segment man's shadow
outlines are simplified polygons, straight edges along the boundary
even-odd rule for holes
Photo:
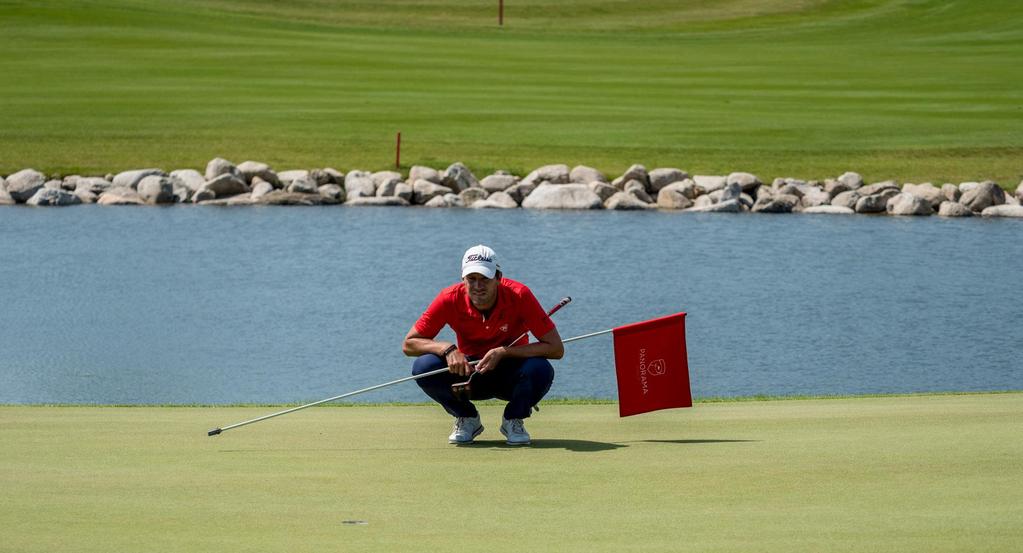
[[[591,452],[608,451],[628,447],[630,443],[652,443],[690,445],[708,444],[756,442],[760,440],[728,439],[690,439],[668,440],[640,440],[621,443],[614,443],[569,439],[534,439],[530,445],[524,446],[517,446],[509,445],[503,440],[478,440],[460,447],[500,449],[518,449],[522,448],[545,449],[562,449],[575,452]]]
[[[477,440],[472,443],[459,447],[502,449],[521,449],[525,448],[540,449],[562,449],[575,452],[596,452],[613,450],[629,446],[622,444],[570,439],[533,439],[530,445],[509,445],[503,440]]]

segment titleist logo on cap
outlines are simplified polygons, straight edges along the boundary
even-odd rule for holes
[[[476,262],[480,262],[493,263],[493,257],[483,255],[483,254],[474,253],[468,255],[465,259],[465,263]]]

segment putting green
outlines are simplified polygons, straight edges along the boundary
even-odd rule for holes
[[[279,170],[328,166],[377,170],[393,167],[395,132],[403,132],[403,167],[418,163],[441,167],[461,159],[481,176],[501,167],[521,174],[546,163],[588,164],[614,175],[636,162],[709,174],[745,169],[769,177],[826,178],[852,168],[871,180],[954,182],[990,178],[1014,189],[1023,174],[1023,71],[1015,70],[1023,56],[1023,3],[1013,0],[632,0],[508,0],[506,27],[497,28],[495,0],[411,0],[372,2],[349,0],[96,0],[0,1],[0,98],[0,174],[31,166],[47,172],[103,173],[147,166],[202,168],[211,157],[265,160]]]
[[[315,408],[207,438],[206,430],[270,412],[273,408],[0,407],[0,525],[4,530],[1,551],[424,551],[825,551],[1020,551],[1023,546],[1023,433],[1023,394],[1010,394],[705,403],[692,408],[617,419],[615,405],[548,405],[528,423],[536,444],[529,448],[504,447],[497,430],[500,408],[488,405],[483,412],[487,429],[476,446],[456,447],[445,444],[451,421],[435,406]]]

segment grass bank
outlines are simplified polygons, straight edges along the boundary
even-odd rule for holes
[[[451,422],[434,406],[316,408],[208,438],[207,429],[267,413],[265,408],[0,407],[0,478],[3,551],[112,551],[288,550],[427,551],[485,548],[489,551],[872,551],[1018,551],[1023,544],[1023,503],[1020,428],[1023,393],[712,403],[618,420],[613,405],[548,405],[528,424],[536,443],[526,450],[505,447],[497,432],[498,406],[487,405],[483,412],[487,429],[476,446],[457,448],[444,443]]]
[[[402,130],[405,162],[442,166],[461,159],[481,175],[501,167],[522,173],[545,163],[589,164],[615,175],[634,162],[709,174],[748,169],[761,175],[824,178],[854,168],[870,179],[941,182],[991,178],[1013,188],[1023,174],[1023,73],[1015,68],[1023,55],[1023,5],[1013,0],[751,0],[697,1],[525,0],[508,2],[506,27],[496,27],[495,1],[410,0],[398,2],[226,0],[114,0],[33,2],[13,0],[0,4],[1,72],[0,174],[31,166],[44,171],[99,173],[143,166],[202,167],[213,156],[267,161],[278,169],[321,166],[380,169],[393,165],[394,133]]]

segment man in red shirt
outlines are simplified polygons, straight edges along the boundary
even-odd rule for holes
[[[504,413],[501,430],[510,445],[526,445],[531,442],[522,422],[550,388],[555,373],[548,359],[561,359],[564,349],[558,330],[527,286],[503,276],[493,249],[480,245],[465,251],[462,262],[462,280],[440,292],[405,337],[402,349],[407,356],[417,356],[412,373],[417,375],[447,367],[450,371],[417,380],[420,387],[457,420],[448,442],[456,444],[469,444],[484,430],[477,409],[470,400],[457,397],[450,386],[477,372],[472,378],[471,399],[497,398],[508,401]],[[451,326],[456,336],[457,344],[434,339],[445,325]],[[510,343],[526,331],[532,333],[539,342],[529,343],[528,336]],[[469,363],[470,359],[479,361],[474,370]]]

